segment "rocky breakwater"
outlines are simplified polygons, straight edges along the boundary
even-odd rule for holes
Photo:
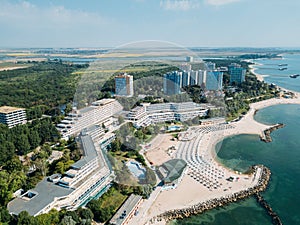
[[[284,124],[280,123],[276,125],[269,128],[265,130],[264,131],[262,135],[260,137],[261,141],[268,142],[272,142],[272,139],[270,134],[275,130],[279,129],[285,126]]]
[[[275,225],[282,225],[282,223],[280,217],[275,213],[271,207],[262,196],[258,193],[257,193],[254,195],[258,203],[265,209],[269,216],[271,216],[272,220],[272,223]]]
[[[187,208],[171,210],[163,213],[151,219],[149,223],[154,223],[157,221],[164,221],[168,222],[175,219],[180,219],[192,216],[193,215],[200,214],[206,211],[214,208],[221,207],[230,203],[235,202],[253,195],[263,191],[267,188],[271,173],[269,169],[262,165],[253,166],[254,174],[259,177],[256,185],[245,190],[228,195],[223,197],[217,198],[212,199]]]

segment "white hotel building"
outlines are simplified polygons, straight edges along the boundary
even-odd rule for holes
[[[20,108],[7,106],[3,106],[1,107],[0,108],[0,123],[7,125],[10,128],[20,124],[24,124],[27,122],[26,117],[26,112],[24,108]]]
[[[67,138],[71,136],[75,136],[83,129],[91,126],[95,124],[105,123],[110,117],[117,113],[121,111],[123,107],[121,105],[117,100],[113,99],[103,99],[94,102],[89,106],[79,110],[75,110],[67,116],[57,125],[57,129],[61,132],[63,138]]]
[[[169,103],[153,104],[145,103],[141,106],[136,107],[129,112],[126,118],[131,121],[135,127],[144,127],[149,125],[153,123],[160,123],[168,121],[185,121],[193,118],[197,116],[206,116],[208,111],[208,105],[204,104],[199,104],[192,102],[185,102],[181,103]]]
[[[35,188],[9,202],[8,209],[11,214],[18,214],[22,211],[26,211],[31,215],[35,216],[41,214],[49,212],[53,208],[58,210],[63,209],[73,210],[83,205],[97,195],[99,195],[108,189],[112,180],[111,171],[101,149],[99,144],[95,142],[89,134],[85,132],[82,133],[78,138],[84,153],[84,157],[72,165],[70,169],[63,175],[55,174],[39,182]]]

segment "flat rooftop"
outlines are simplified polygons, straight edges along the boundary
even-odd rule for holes
[[[29,192],[34,194],[35,196],[31,198],[26,196],[22,197],[22,196],[14,199],[8,203],[8,209],[10,213],[18,215],[21,211],[27,211],[31,215],[35,215],[39,213],[43,209],[57,198],[67,196],[72,193],[76,189],[72,188],[63,187],[56,184],[47,180],[47,177],[40,182],[36,185],[36,187],[28,191]],[[80,138],[82,145],[84,153],[84,157],[78,161],[72,164],[71,168],[76,168],[74,169],[70,169],[65,173],[75,175],[81,167],[93,159],[98,158],[100,162],[100,168],[96,169],[102,169],[105,165],[105,159],[98,154],[96,148],[92,139],[89,135],[81,135]],[[72,182],[75,179],[65,176],[59,181],[67,184]],[[84,182],[87,178],[88,180],[90,175],[89,175],[80,180],[80,182]]]
[[[113,99],[100,99],[102,100],[98,100],[91,103],[91,105],[84,108],[79,109],[78,112],[79,114],[83,114],[91,111],[94,110],[100,106],[103,106],[112,102],[114,102],[117,100]]]
[[[95,106],[105,105],[112,102],[117,101],[114,99],[106,98],[104,99],[103,99],[92,102],[92,105]]]
[[[133,211],[136,205],[140,202],[142,198],[141,196],[132,194],[125,202],[116,213],[112,218],[110,221],[111,224],[116,225],[121,225]]]
[[[17,111],[22,110],[26,110],[23,108],[14,107],[8,106],[1,106],[0,109],[0,113],[5,114],[11,113]]]
[[[60,197],[66,196],[75,190],[62,187],[59,186],[54,183],[47,181],[47,178],[45,178],[40,182],[39,182],[35,188],[29,191],[37,194],[36,195],[30,199],[22,196],[15,199],[8,203],[8,209],[10,213],[17,215],[21,212],[23,211],[27,211],[30,215],[36,215],[41,210],[52,202],[53,202],[55,198]]]
[[[92,139],[91,136],[87,135],[81,135],[80,137],[80,141],[82,146],[83,152],[83,158],[71,165],[71,168],[78,169],[79,169],[85,165],[86,164],[98,157],[98,154],[96,148]],[[100,167],[102,168],[104,166],[104,162],[99,162],[101,163]]]

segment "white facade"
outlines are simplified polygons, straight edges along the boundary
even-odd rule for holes
[[[63,138],[67,138],[73,135],[77,134],[83,129],[91,126],[95,124],[105,123],[108,119],[116,113],[120,112],[123,108],[117,100],[113,99],[103,99],[98,101],[93,102],[91,106],[75,111],[71,113],[63,120],[57,125],[57,129],[62,133]]]
[[[197,85],[201,86],[206,84],[206,77],[207,71],[205,70],[198,70],[198,74]]]
[[[190,71],[192,68],[191,64],[188,63],[184,63],[184,64],[179,65],[179,69],[183,71]]]
[[[190,85],[198,85],[198,71],[192,71],[194,70],[190,71]]]
[[[30,190],[21,196],[9,202],[8,209],[11,214],[18,214],[22,211],[28,211],[29,214],[34,216],[49,212],[50,210],[54,208],[58,210],[62,209],[73,210],[83,205],[100,192],[105,191],[109,186],[112,180],[111,172],[98,143],[93,140],[89,135],[84,134],[80,136],[80,140],[84,153],[84,157],[72,165],[70,170],[66,171],[62,178],[55,180],[45,178],[43,181],[39,182],[33,190]],[[33,194],[33,197],[28,198],[29,193]]]
[[[134,108],[127,116],[127,119],[131,121],[135,127],[145,127],[153,123],[160,123],[168,121],[185,121],[193,118],[197,116],[206,116],[208,109],[207,105],[203,105],[190,102],[184,102],[182,103],[170,103],[152,104],[148,104]]]
[[[26,124],[27,120],[26,119],[26,112],[24,108],[19,108],[7,106],[3,106],[1,107],[0,108],[0,123],[7,125],[10,128],[20,124]]]

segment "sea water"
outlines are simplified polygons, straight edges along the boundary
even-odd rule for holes
[[[274,83],[279,86],[288,89],[300,92],[300,77],[294,78],[290,78],[290,75],[296,74],[300,74],[300,54],[284,54],[282,59],[263,59],[255,60],[254,62],[261,64],[254,67],[258,69],[254,71],[265,76],[264,77],[265,82],[270,83]],[[279,64],[289,64],[286,66],[279,66]],[[288,69],[284,70],[279,70],[279,68],[284,68],[285,67]]]
[[[265,165],[271,169],[272,174],[268,189],[262,194],[273,209],[280,217],[284,225],[293,225],[300,224],[300,191],[299,193],[300,182],[300,105],[277,105],[259,110],[255,117],[256,121],[272,124],[279,122],[283,122],[286,126],[273,132],[271,136],[273,141],[269,143],[261,142],[258,135],[238,135],[227,138],[221,143],[221,147],[218,153],[218,160],[226,166],[235,170],[244,171],[250,166],[256,164],[261,164]],[[271,218],[265,212],[256,202],[253,197],[249,199],[217,209],[212,210],[200,215],[195,216],[182,220],[178,220],[176,224],[187,224],[191,225],[195,224],[216,225],[244,225],[248,224],[259,225],[272,225]]]

